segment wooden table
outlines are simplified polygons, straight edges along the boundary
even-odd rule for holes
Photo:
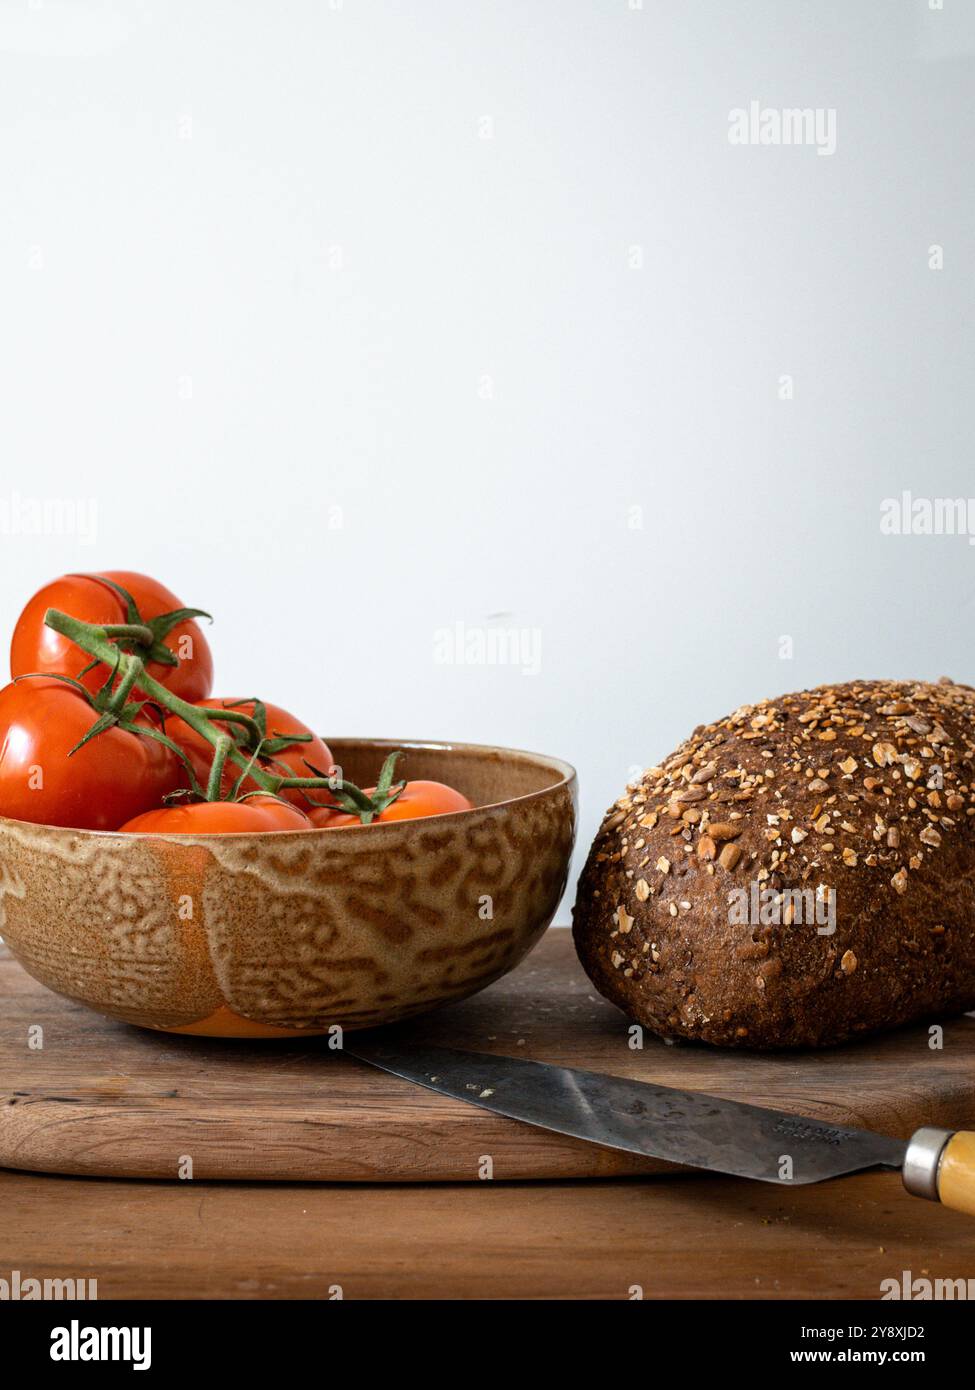
[[[147,1181],[110,1177],[62,1177],[0,1169],[0,1276],[97,1278],[100,1298],[327,1298],[336,1284],[347,1298],[627,1298],[636,1284],[650,1297],[879,1298],[881,1280],[909,1270],[917,1277],[975,1279],[975,1225],[932,1204],[907,1197],[896,1174],[864,1174],[816,1186],[789,1189],[699,1174],[529,1182],[354,1184]],[[566,967],[572,945],[559,932],[505,983],[454,1011],[449,1043],[483,1047],[489,1021],[503,1038],[527,1035],[533,1055],[562,1060],[573,1039],[586,1037],[581,1064],[619,1038],[622,1016],[597,1001],[582,974],[560,984],[557,1015],[538,1005],[555,988],[545,970]],[[850,1077],[843,1070],[798,1092],[802,1101],[874,1104],[893,1094],[906,1132],[919,1122],[918,1095],[953,1074],[954,1052],[967,1057],[963,1024],[959,1042],[940,1060],[937,1075],[909,1067],[903,1095],[883,1075],[866,1086],[855,1057]],[[69,1020],[48,1028],[54,1060],[79,1028],[77,1067],[96,1050],[103,1022],[75,1006]],[[681,1054],[681,1076],[721,1088],[715,1072],[727,1060],[708,1052]],[[6,994],[7,1020],[16,1033],[38,1016],[43,1000],[24,1005],[25,977]],[[487,1125],[493,1117],[424,1092],[421,1099]],[[775,1079],[769,1064],[753,1059],[750,1072],[767,1086]],[[126,1085],[143,1085],[143,1073],[130,1057]],[[127,1040],[120,1035],[104,1045],[121,1049]],[[488,1128],[489,1153],[501,1143]],[[854,1108],[854,1121],[877,1119]]]
[[[697,1176],[528,1184],[395,1186],[174,1183],[58,1178],[2,1171],[0,1175],[0,1273],[14,1269],[37,1277],[97,1277],[100,1298],[328,1298],[330,1286],[341,1285],[344,1298],[627,1298],[632,1285],[641,1285],[645,1297],[761,1298],[837,1297],[877,1299],[881,1280],[909,1268],[917,1276],[975,1278],[973,1226],[942,1209],[906,1196],[895,1175],[863,1175],[789,1191],[744,1181]]]

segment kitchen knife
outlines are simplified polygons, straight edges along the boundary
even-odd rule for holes
[[[597,1144],[697,1168],[790,1186],[806,1184],[870,1168],[900,1169],[907,1191],[975,1216],[975,1132],[923,1127],[907,1141],[704,1094],[615,1076],[522,1059],[436,1047],[398,1045],[380,1033],[359,1033],[345,1036],[343,1050],[352,1057],[431,1090],[517,1120]]]

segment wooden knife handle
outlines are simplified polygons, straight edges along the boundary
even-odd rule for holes
[[[909,1142],[903,1170],[904,1184],[912,1194],[940,1202],[949,1208],[975,1216],[975,1131],[951,1131],[930,1127],[917,1130]]]
[[[975,1131],[957,1131],[949,1138],[942,1153],[937,1178],[939,1199],[945,1206],[975,1216]]]

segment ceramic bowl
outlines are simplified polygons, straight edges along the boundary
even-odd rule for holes
[[[478,991],[506,973],[530,950],[551,920],[564,890],[575,833],[577,789],[574,770],[564,762],[535,754],[486,746],[328,738],[335,760],[353,782],[371,785],[387,752],[405,748],[398,775],[443,781],[463,792],[476,808],[455,814],[341,830],[198,836],[106,833],[51,827],[0,818],[0,935],[22,966],[42,984],[111,1017],[144,1027],[224,1037],[267,1037],[326,1032],[334,1023],[351,1030],[388,1023]]]

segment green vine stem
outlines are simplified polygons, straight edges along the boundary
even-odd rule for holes
[[[399,797],[406,787],[406,781],[393,782],[396,763],[403,754],[400,750],[389,754],[383,764],[377,784],[371,795],[348,783],[337,786],[330,784],[335,802],[346,813],[358,815],[363,824],[368,825]],[[319,779],[325,775],[310,764],[305,763],[317,776],[312,779],[289,779],[288,785],[319,785]]]
[[[110,642],[105,628],[86,623],[56,609],[48,609],[45,615],[45,624],[72,641],[89,656],[111,668],[118,668],[123,685],[130,691],[136,685],[151,701],[180,718],[214,747],[214,763],[219,758],[221,775],[229,759],[268,794],[276,797],[284,789],[293,787],[326,789],[346,793],[358,804],[362,804],[362,814],[367,815],[368,796],[351,782],[323,775],[312,778],[285,778],[266,772],[258,763],[255,756],[247,754],[226,734],[214,727],[214,717],[228,712],[208,709],[205,715],[200,708],[182,699],[149,675],[138,656],[122,652]],[[214,776],[212,768],[207,790],[207,799],[213,799]],[[216,779],[217,796],[220,783],[219,775]]]
[[[151,647],[155,639],[154,635],[151,629],[141,624],[112,624],[104,626],[103,630],[108,637],[112,638],[132,640],[146,647]]]
[[[350,782],[333,778],[327,778],[323,775],[313,777],[291,777],[282,779],[281,785],[288,788],[319,789],[326,787],[333,792],[343,792],[354,802],[357,811],[371,813],[375,810],[374,803],[367,793]]]
[[[123,710],[134,687],[142,672],[142,663],[136,658],[127,663],[118,685],[110,697],[108,708],[114,713],[119,713]]]
[[[228,734],[222,734],[218,739],[211,767],[206,790],[206,800],[213,801],[220,799],[222,778],[228,754],[232,744],[232,740]]]
[[[206,720],[217,721],[237,724],[245,728],[248,734],[248,747],[252,749],[257,747],[262,741],[261,729],[253,718],[237,710],[227,709],[220,707],[203,707],[200,711]]]

